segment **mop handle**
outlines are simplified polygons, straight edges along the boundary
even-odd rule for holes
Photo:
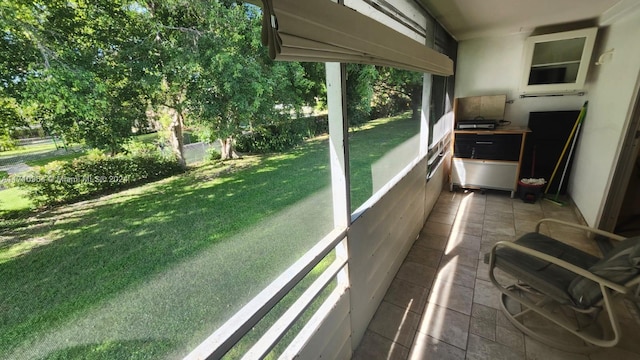
[[[534,144],[533,149],[532,159],[531,174],[531,178],[535,178],[534,173],[535,168],[536,154],[536,147]]]
[[[558,188],[558,194],[557,192],[558,195],[560,191],[568,168],[569,163],[573,153],[575,144],[581,127],[582,126],[582,122],[580,122],[576,131],[576,135],[573,139],[572,143],[562,174]]]
[[[547,194],[550,188],[552,182],[555,176],[565,154],[572,140],[572,138],[575,133],[579,123],[580,123],[586,114],[586,109],[589,101],[586,101],[581,109],[577,119],[567,140],[553,171],[544,193]]]

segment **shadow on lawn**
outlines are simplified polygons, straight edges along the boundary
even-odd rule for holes
[[[172,342],[166,339],[159,340],[139,340],[112,342],[97,344],[91,344],[67,348],[56,351],[44,357],[39,360],[56,360],[79,359],[89,360],[100,359],[128,359],[132,360],[141,359],[150,359],[158,357],[168,350],[173,346]]]
[[[257,166],[211,177],[212,169],[206,166],[186,174],[102,198],[49,210],[27,219],[19,226],[0,229],[5,245],[39,239],[45,243],[0,265],[0,277],[4,283],[0,290],[0,334],[0,357],[37,339],[43,332],[52,330],[130,289],[142,285],[154,276],[208,249],[214,244],[227,242],[235,234],[329,186],[330,181],[327,139],[313,142],[285,154],[261,157]],[[367,159],[372,153],[382,155],[396,144],[405,140],[405,136],[390,136],[393,126],[402,129],[409,125],[393,122],[366,132],[372,135],[353,141],[353,154],[362,153]],[[164,354],[164,342],[147,348],[147,344],[132,342],[124,347],[131,353],[159,351]],[[269,254],[254,254],[271,272]],[[352,160],[366,172],[370,170],[371,161]],[[371,191],[370,187],[357,196],[367,199]],[[67,354],[83,357],[80,347]]]
[[[0,355],[30,336],[59,325],[79,312],[114,296],[127,288],[143,283],[154,275],[214,244],[229,238],[235,233],[327,186],[329,182],[327,142],[322,140],[283,155],[264,157],[257,168],[250,168],[205,181],[206,171],[194,171],[186,175],[117,194],[110,197],[50,210],[29,219],[25,226],[4,230],[1,235],[23,241],[37,237],[52,237],[46,245],[37,247],[0,265],[0,278],[4,279],[0,291],[0,313],[4,314],[0,327]]]

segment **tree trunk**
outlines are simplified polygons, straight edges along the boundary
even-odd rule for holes
[[[240,157],[236,152],[233,147],[233,137],[229,137],[224,139],[220,139],[221,145],[221,160],[225,160],[234,159],[240,158]]]
[[[422,94],[422,88],[420,87],[415,87],[412,89],[411,96],[411,104],[412,116],[412,120],[419,121],[421,116]]]
[[[169,126],[169,138],[172,149],[177,158],[178,162],[182,167],[186,167],[186,161],[184,155],[183,130],[183,118],[181,112],[177,110],[173,109],[173,119]]]

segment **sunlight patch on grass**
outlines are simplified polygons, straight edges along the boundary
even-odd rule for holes
[[[410,116],[410,111],[402,114],[390,117],[385,118],[381,118],[369,121],[363,124],[356,126],[350,128],[350,132],[356,132],[370,130],[374,129],[378,126],[386,124],[394,121],[406,119]]]
[[[325,188],[238,232],[204,248],[196,254],[163,268],[161,272],[148,276],[117,293],[117,296],[104,298],[97,302],[92,301],[75,310],[72,321],[56,323],[53,327],[41,329],[35,337],[14,339],[21,345],[6,354],[10,358],[43,358],[49,354],[64,353],[72,349],[88,351],[87,344],[93,348],[101,344],[133,342],[137,339],[168,339],[175,344],[176,355],[168,358],[180,358],[209,335],[227,318],[311,247],[317,239],[309,234],[326,233],[331,224],[327,201],[331,189]],[[113,285],[137,273],[128,266],[138,267],[141,263],[153,263],[153,255],[149,250],[136,255],[122,248],[127,243],[149,247],[142,238],[126,236],[127,240],[116,247],[126,254],[126,262],[116,267],[109,261],[114,247],[109,242],[91,243],[91,253],[83,251],[83,257],[95,257],[98,262],[93,270],[87,269],[89,264],[78,265],[79,259],[69,259],[72,271],[82,269],[81,273],[67,275],[85,283],[95,292],[95,275],[83,280],[78,277],[88,270],[101,277],[107,277]],[[203,222],[195,221],[186,228],[171,227],[176,231],[175,237],[186,237],[183,242],[177,239],[152,239],[160,234],[152,234],[151,242],[170,243],[168,250],[175,255],[187,250],[199,234],[192,228]],[[102,268],[127,270],[114,273],[101,273]],[[171,230],[165,227],[161,235],[166,236]],[[310,277],[316,276],[321,270],[315,268]],[[91,300],[79,296],[78,303]],[[158,349],[143,349],[147,354]],[[301,218],[299,222],[291,222],[291,218]],[[286,310],[288,304],[283,302],[282,309]],[[7,336],[18,336],[13,332]],[[319,214],[317,209],[325,209]]]
[[[13,259],[19,256],[27,253],[35,248],[48,244],[52,241],[51,239],[41,238],[34,238],[15,244],[11,245],[6,248],[0,248],[0,264],[4,263]]]
[[[333,228],[329,165],[329,147],[325,136],[311,140],[286,154],[249,156],[234,161],[209,163],[191,168],[187,173],[99,198],[40,212],[20,219],[25,224],[9,227],[11,241],[41,237],[51,239],[51,243],[5,262],[2,268],[3,285],[0,289],[0,304],[12,310],[0,325],[0,358],[89,358],[112,359],[138,355],[148,358],[181,358]],[[367,158],[359,163],[352,159],[354,165],[369,169],[371,152],[385,152],[380,143],[404,131],[399,121],[353,137],[355,145],[362,149]],[[263,173],[257,172],[262,166],[274,170]],[[371,191],[369,186],[364,186],[363,196]],[[288,302],[284,301],[281,306],[286,310]],[[316,269],[309,276],[317,276]]]
[[[0,158],[5,157],[25,154],[32,153],[44,152],[49,151],[56,150],[56,147],[54,143],[50,143],[46,144],[42,144],[25,146],[18,147],[17,149],[6,151],[0,152]]]
[[[274,167],[270,167],[267,166],[260,168],[256,170],[257,173],[261,173],[272,172],[276,170],[276,168]]]
[[[53,156],[40,159],[29,160],[25,162],[28,165],[33,167],[40,166],[44,166],[54,161],[71,161],[75,159],[86,155],[86,151],[77,151],[79,152],[74,152],[58,155]]]
[[[14,187],[3,190],[0,191],[0,213],[7,211],[17,211],[29,209],[33,207],[32,203],[27,197],[27,193],[25,190],[15,187]]]

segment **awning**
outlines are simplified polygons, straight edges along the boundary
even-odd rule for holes
[[[269,54],[272,59],[288,61],[317,62],[337,62],[371,64],[445,76],[453,75],[453,63],[450,58],[356,11],[328,0],[263,0],[263,16],[262,43],[269,48]]]

